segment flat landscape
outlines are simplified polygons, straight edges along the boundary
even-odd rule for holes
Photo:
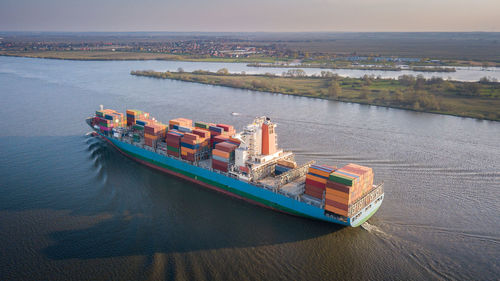
[[[442,79],[426,79],[410,76],[403,76],[398,79],[379,79],[367,76],[361,79],[339,77],[330,72],[324,72],[323,77],[296,77],[300,70],[290,71],[288,77],[269,75],[248,75],[230,74],[224,69],[216,73],[204,71],[180,72],[131,71],[132,75],[144,76],[165,79],[170,79],[260,91],[318,98],[383,106],[436,113],[500,121],[500,83],[486,81],[478,82],[468,82],[446,81]]]
[[[461,33],[434,33],[430,32],[416,33],[409,32],[381,33],[366,33],[361,32],[347,33],[322,32],[310,33],[268,33],[262,32],[244,33],[161,33],[41,33],[21,33],[5,32],[0,34],[0,55],[61,59],[84,60],[146,60],[150,59],[169,60],[241,62],[258,62],[262,63],[300,61],[316,63],[330,63],[335,62],[337,66],[350,66],[353,62],[381,64],[372,58],[392,58],[382,63],[390,67],[394,66],[394,58],[413,59],[405,62],[414,65],[487,66],[500,66],[500,33],[475,32]]]

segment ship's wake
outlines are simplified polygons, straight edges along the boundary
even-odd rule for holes
[[[418,267],[418,271],[427,273],[432,279],[443,280],[456,280],[464,278],[464,276],[458,276],[453,272],[460,272],[460,263],[449,256],[442,254],[438,254],[434,251],[426,248],[427,247],[409,239],[406,239],[395,234],[390,234],[391,227],[399,227],[401,226],[390,224],[384,224],[376,225],[365,222],[360,227],[376,237],[376,239],[380,239],[391,252],[404,253],[403,258],[405,258],[409,264]],[[457,270],[449,270],[454,268]],[[407,231],[412,232],[409,229]]]
[[[106,145],[103,141],[96,137],[94,137],[91,133],[87,133],[85,141],[87,145],[87,150],[89,154],[88,157],[92,162],[95,169],[96,178],[104,184],[107,180],[107,174],[105,170],[105,165],[103,159],[105,156]]]
[[[368,221],[364,223],[361,226],[363,229],[381,238],[390,239],[392,236],[383,231],[380,227],[370,224]]]

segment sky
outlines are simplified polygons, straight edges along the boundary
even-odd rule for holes
[[[254,0],[248,1],[226,0],[38,0],[0,0],[0,30],[5,31],[167,31],[262,32],[355,31],[477,31],[500,32],[500,0]]]

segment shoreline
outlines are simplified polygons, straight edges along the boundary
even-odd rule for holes
[[[0,51],[0,56],[11,57],[36,58],[41,59],[67,60],[82,61],[145,61],[149,60],[168,61],[204,62],[235,63],[253,63],[257,62],[264,63],[274,62],[274,58],[264,57],[261,58],[257,57],[249,59],[247,58],[202,58],[173,54],[150,53],[134,52],[121,52],[103,51],[95,52],[91,51],[85,52],[25,52],[27,53],[20,52]]]
[[[4,50],[0,52],[0,56],[21,57],[47,59],[72,60],[79,61],[131,61],[135,60],[139,61],[150,60],[178,61],[199,62],[243,63],[247,63],[247,66],[256,67],[295,68],[307,68],[338,69],[369,70],[396,71],[405,70],[398,65],[392,66],[360,66],[352,65],[340,66],[319,64],[317,65],[304,63],[300,65],[280,65],[274,63],[280,63],[292,61],[290,59],[278,57],[260,57],[238,58],[214,57],[197,57],[184,54],[155,53],[151,52],[102,51],[42,51],[38,52],[28,51],[12,51]],[[417,72],[455,72],[450,70],[456,67],[481,67],[473,64],[480,62],[472,61],[468,63],[453,63],[449,62],[439,65],[427,65],[422,64],[414,65],[410,65],[411,70]],[[488,67],[500,67],[500,63],[494,63]],[[418,70],[424,66],[434,71],[422,70]],[[411,69],[412,68],[418,68],[415,70]],[[449,70],[444,68],[451,68]]]
[[[444,97],[430,93],[420,94],[421,96],[408,96],[408,101],[399,99],[396,101],[387,98],[387,89],[375,90],[377,89],[367,89],[364,87],[360,90],[352,90],[345,86],[339,87],[346,92],[334,97],[323,94],[315,94],[309,91],[297,90],[305,82],[311,81],[314,87],[326,82],[331,84],[331,80],[323,78],[299,77],[286,77],[259,75],[221,74],[214,73],[172,72],[132,71],[131,75],[147,77],[159,79],[166,79],[240,89],[311,98],[385,107],[418,112],[422,112],[460,117],[471,118],[481,120],[500,121],[500,113],[495,109],[500,108],[500,83],[493,83],[490,85],[499,96],[495,98],[467,97],[458,96],[456,97]],[[261,84],[263,79],[285,80],[285,83],[290,82],[294,91],[289,91],[276,88],[267,88]],[[356,83],[364,79],[342,78],[338,78],[341,80],[348,80],[347,83]],[[381,79],[376,82],[385,83],[393,83],[398,80],[385,79]],[[370,97],[370,95],[376,95],[379,90],[384,92],[385,97]],[[468,85],[478,82],[454,82],[454,84],[464,84]],[[233,78],[232,81],[223,78]],[[250,81],[251,84],[242,84]],[[481,110],[476,109],[481,106]],[[367,90],[371,93],[366,94]]]
[[[270,64],[251,63],[247,64],[248,67],[263,68],[316,68],[320,69],[341,70],[357,70],[380,71],[401,71],[406,70],[414,72],[440,72],[449,73],[456,72],[456,68],[449,66],[442,67],[434,66],[411,66],[407,69],[405,69],[400,66],[389,66],[363,65],[365,66],[357,65],[351,65],[341,66],[322,64],[315,65],[313,64],[306,64],[290,65]]]

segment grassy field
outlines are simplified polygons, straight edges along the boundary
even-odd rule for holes
[[[259,56],[248,58],[225,58],[203,57],[198,57],[187,55],[170,54],[164,53],[140,52],[110,51],[106,51],[101,51],[0,51],[0,55],[7,56],[38,58],[52,59],[75,60],[95,61],[112,60],[166,60],[212,62],[234,62],[253,63],[257,62],[262,63],[272,63],[276,61],[276,58]]]
[[[260,91],[318,98],[383,106],[435,113],[500,121],[500,83],[494,83],[486,81],[480,82],[465,82],[447,81],[440,79],[425,80],[409,76],[402,77],[398,80],[390,79],[376,79],[368,76],[362,79],[354,78],[344,78],[333,75],[329,77],[286,77],[266,75],[248,75],[213,73],[204,71],[186,72],[131,71],[131,75],[144,76],[165,79],[170,79]]]
[[[269,67],[274,67],[269,65],[265,66],[258,65],[262,63],[280,63],[293,61],[295,59],[288,57],[275,57],[256,55],[252,57],[240,58],[206,57],[202,57],[186,54],[175,54],[148,52],[99,50],[100,51],[77,51],[0,51],[0,55],[7,56],[68,60],[86,60],[90,61],[95,60],[171,60],[182,61],[205,62],[250,63],[250,66]],[[372,61],[360,62],[363,64],[377,65],[377,67],[355,65],[348,61],[337,61],[333,62],[329,59],[321,60],[304,60],[304,64],[289,67],[311,68],[340,69],[358,69],[369,70],[373,69],[391,71],[397,71],[401,68],[395,64],[387,63],[379,63]],[[418,66],[479,66],[500,67],[500,62],[490,62],[450,60],[442,60],[439,64],[434,64],[422,62],[418,63],[409,63],[415,71],[425,71]]]

